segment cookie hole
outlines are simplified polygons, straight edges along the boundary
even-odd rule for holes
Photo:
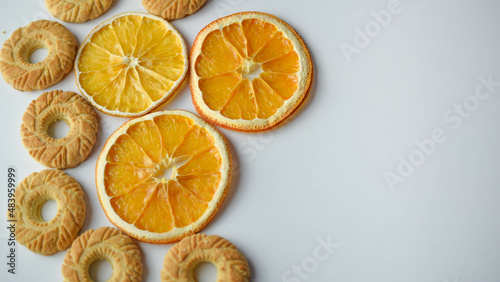
[[[111,277],[113,270],[111,265],[107,260],[103,259],[100,259],[95,261],[90,265],[89,270],[89,275],[92,280],[93,281],[98,282],[102,282],[106,281]]]
[[[38,48],[31,53],[28,59],[28,62],[31,64],[35,64],[44,60],[47,56],[49,52],[48,49],[44,48]]]
[[[212,263],[208,262],[200,262],[196,267],[194,272],[195,274],[196,281],[201,282],[213,282],[217,281],[217,270],[216,266]]]
[[[68,124],[63,120],[57,120],[48,126],[47,132],[49,136],[55,139],[59,139],[63,138],[68,134],[70,129]]]
[[[43,205],[41,209],[41,216],[43,220],[43,221],[48,222],[52,220],[55,216],[57,213],[57,203],[55,200],[49,199]]]

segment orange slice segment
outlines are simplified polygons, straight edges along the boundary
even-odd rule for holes
[[[87,37],[80,47],[75,60],[75,73],[77,85],[82,93],[94,107],[103,112],[110,115],[126,117],[135,117],[144,115],[167,101],[180,87],[186,76],[188,59],[186,46],[181,36],[172,25],[160,18],[152,15],[132,12],[128,12],[116,16],[97,26]]]
[[[135,223],[143,210],[143,208],[147,203],[158,184],[149,182],[151,183],[140,184],[134,187],[131,187],[131,189],[125,193],[116,196],[110,199],[110,202],[113,208],[117,213],[118,216],[128,223]]]
[[[210,121],[227,128],[242,131],[257,131],[270,129],[291,114],[301,103],[310,89],[313,71],[312,62],[308,50],[300,37],[289,25],[272,15],[256,12],[244,12],[221,18],[207,25],[197,36],[191,50],[190,86],[195,107],[199,114]]]
[[[187,226],[196,221],[203,215],[208,206],[206,202],[198,198],[188,190],[184,188],[176,181],[168,181],[168,200],[171,205],[172,209],[172,213],[174,217],[175,226],[180,228]]]
[[[252,58],[274,34],[277,30],[277,28],[274,24],[255,18],[248,18],[250,19],[245,19],[241,22],[242,24],[243,33],[246,39],[247,43],[247,49],[248,57]]]
[[[203,201],[207,202],[211,199],[216,191],[212,189],[220,184],[221,177],[219,172],[214,172],[216,173],[202,174],[180,175],[178,178],[178,183],[183,187],[188,190],[194,195]]]
[[[241,80],[241,75],[235,72],[233,72],[199,80],[199,87],[206,95],[203,96],[205,104],[212,109],[219,111],[227,102],[232,91]]]
[[[196,115],[180,110],[156,112],[128,121],[112,134],[106,142],[99,156],[96,167],[96,184],[99,198],[105,213],[112,223],[134,238],[147,242],[164,243],[178,240],[203,228],[211,219],[224,199],[230,181],[231,163],[230,154],[223,136],[216,130]]]
[[[252,83],[248,79],[244,79],[233,89],[231,95],[226,102],[226,105],[221,109],[220,113],[228,118],[237,119],[251,120],[256,117],[257,107],[253,90]]]
[[[141,213],[135,222],[134,225],[141,230],[147,230],[156,233],[166,233],[174,228],[173,214],[171,206],[169,203],[168,194],[168,189],[166,183],[159,183],[153,191],[152,195],[148,198],[145,197],[146,201],[141,203]],[[177,199],[173,199],[174,202]]]
[[[105,169],[105,174],[106,176],[104,180],[105,181],[106,193],[110,196],[114,196],[124,194],[128,192],[139,184],[141,184],[152,176],[151,170],[138,168],[130,164],[119,164],[107,163]]]

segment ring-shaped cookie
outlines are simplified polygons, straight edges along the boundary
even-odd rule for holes
[[[214,264],[217,268],[218,275],[217,282],[244,282],[249,280],[250,276],[250,272],[248,263],[244,255],[231,243],[227,240],[219,236],[213,235],[208,236],[204,234],[196,234],[184,238],[169,250],[164,260],[164,265],[161,274],[161,281],[166,282],[193,282],[197,281],[194,275],[195,267],[202,262],[209,262]]]
[[[96,113],[84,98],[74,92],[66,91],[56,90],[41,94],[38,98],[31,103],[22,118],[21,133],[23,145],[34,159],[46,166],[61,169],[76,167],[88,157],[96,141],[96,137],[98,128],[98,122]],[[69,132],[65,137],[58,139],[52,138],[47,131],[49,126],[57,120],[62,120],[66,122],[70,128]]]
[[[0,71],[6,82],[12,85],[15,89],[23,91],[41,90],[49,87],[62,80],[64,76],[72,70],[77,50],[77,41],[73,34],[61,24],[53,21],[43,20],[38,20],[14,31],[10,38],[6,40],[0,52]],[[30,63],[30,57],[33,52],[39,48],[44,48],[48,50],[48,54],[44,60],[35,64]]]
[[[86,210],[86,207],[81,187],[75,179],[60,170],[47,169],[42,171],[33,173],[28,176],[20,182],[16,189],[15,196],[16,202],[15,209],[16,229],[15,233],[17,241],[32,251],[44,255],[51,255],[68,248],[76,237],[84,222]],[[47,221],[43,220],[41,210],[46,201],[54,199],[57,204],[57,213],[51,220]]]
[[[55,17],[61,19],[62,21],[74,23],[80,23],[97,18],[107,11],[110,7],[113,1],[114,0],[45,0],[48,11]]]
[[[104,259],[111,264],[113,271],[112,276],[106,281],[111,282],[131,281],[142,281],[142,269],[141,254],[139,249],[135,242],[127,235],[123,234],[119,229],[108,227],[101,227],[95,230],[91,229],[85,232],[77,238],[75,240],[66,255],[62,267],[62,273],[65,281],[92,281],[89,275],[89,269],[91,264],[96,261]]]

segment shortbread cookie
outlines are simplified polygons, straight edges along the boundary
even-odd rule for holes
[[[40,20],[31,23],[24,27],[16,29],[4,44],[0,52],[0,70],[5,81],[13,86],[15,89],[23,91],[41,90],[51,86],[62,80],[64,76],[72,70],[77,48],[77,43],[76,39],[72,33],[62,25],[54,21]],[[43,61],[33,64],[29,62],[29,58],[34,51],[41,48],[49,49],[46,57]]]
[[[77,166],[87,158],[95,144],[98,127],[98,122],[96,113],[84,98],[73,92],[67,91],[56,90],[41,94],[38,99],[33,101],[29,106],[23,117],[23,123],[21,126],[21,133],[23,145],[34,159],[46,166],[61,169],[72,168]],[[70,127],[69,133],[65,137],[58,139],[52,138],[47,132],[49,125],[58,120],[64,120]]]
[[[191,15],[197,11],[205,4],[206,0],[142,0],[142,3],[145,9],[151,14],[165,18],[167,20],[173,20],[182,18]]]
[[[85,218],[86,208],[81,187],[75,179],[60,170],[47,169],[40,172],[33,173],[27,177],[18,185],[15,193],[16,201],[15,209],[16,229],[15,235],[17,241],[32,251],[44,255],[51,255],[68,248],[76,237],[83,224]],[[54,200],[57,204],[57,213],[51,220],[47,222],[42,218],[41,211],[44,203],[49,200]]]
[[[89,267],[95,261],[104,259],[110,263],[113,269],[113,273],[107,282],[136,281],[142,281],[142,271],[141,254],[139,249],[135,242],[128,236],[124,234],[118,229],[109,227],[101,227],[94,231],[91,229],[79,236],[73,243],[66,255],[62,267],[62,273],[65,281],[92,281],[89,275]]]
[[[107,11],[110,7],[113,1],[114,0],[45,0],[47,8],[52,15],[66,22],[76,23],[80,23],[97,18]]]
[[[218,277],[217,282],[230,282],[235,281],[242,282],[249,281],[250,275],[249,265],[244,255],[240,253],[234,245],[224,238],[214,235],[194,234],[183,239],[169,250],[164,260],[164,266],[161,272],[161,280],[168,282],[195,282],[194,271],[197,265],[202,262],[209,262],[214,264],[217,268]]]

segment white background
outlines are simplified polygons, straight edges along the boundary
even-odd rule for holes
[[[387,10],[390,0],[311,1],[293,0],[210,0],[197,14],[171,23],[182,33],[189,48],[200,29],[217,18],[237,12],[255,10],[274,14],[287,22],[299,32],[310,49],[314,62],[315,77],[310,97],[297,115],[283,126],[264,134],[252,134],[221,130],[230,142],[233,158],[239,165],[224,203],[213,220],[202,232],[222,236],[233,242],[249,259],[253,281],[418,281],[437,282],[500,281],[500,86],[491,96],[474,105],[474,91],[481,84],[479,77],[500,81],[500,2],[493,0],[460,1],[456,0],[400,0],[398,13],[392,14],[390,22],[378,32],[371,11]],[[18,182],[31,173],[45,168],[30,157],[21,144],[20,131],[21,118],[28,104],[44,91],[18,92],[0,78],[1,116],[0,215],[6,212],[7,167],[15,166]],[[65,252],[46,257],[33,253],[21,245],[17,246],[17,275],[6,273],[7,231],[2,218],[0,236],[0,281],[62,281],[60,271]],[[81,183],[87,204],[87,215],[82,231],[110,225],[98,202],[94,181],[94,169],[97,157],[106,138],[127,119],[100,115],[100,128],[97,142],[89,158],[78,167],[65,171]],[[42,18],[57,20],[47,12],[42,0],[26,1],[1,0],[0,19],[0,41],[5,41],[15,29]],[[80,43],[95,25],[119,13],[127,11],[145,11],[139,0],[116,0],[110,10],[98,19],[82,24],[63,24],[74,33]],[[159,281],[163,258],[171,246],[139,243],[143,255],[144,281]],[[444,131],[445,140],[420,161],[416,142],[431,138],[435,129]],[[391,188],[384,176],[389,172],[396,174],[402,161],[412,157],[421,163]],[[176,98],[161,109],[184,109],[194,112],[189,89],[185,86]],[[340,244],[330,255],[321,250],[320,257],[313,255],[322,239]],[[471,113],[458,124],[458,114],[448,111],[466,100]],[[77,90],[72,72],[63,81],[48,89]],[[357,28],[364,30],[367,25],[372,28],[372,38],[356,47]],[[348,44],[358,49],[350,56],[342,51]],[[294,265],[301,268],[301,274],[293,270]]]

